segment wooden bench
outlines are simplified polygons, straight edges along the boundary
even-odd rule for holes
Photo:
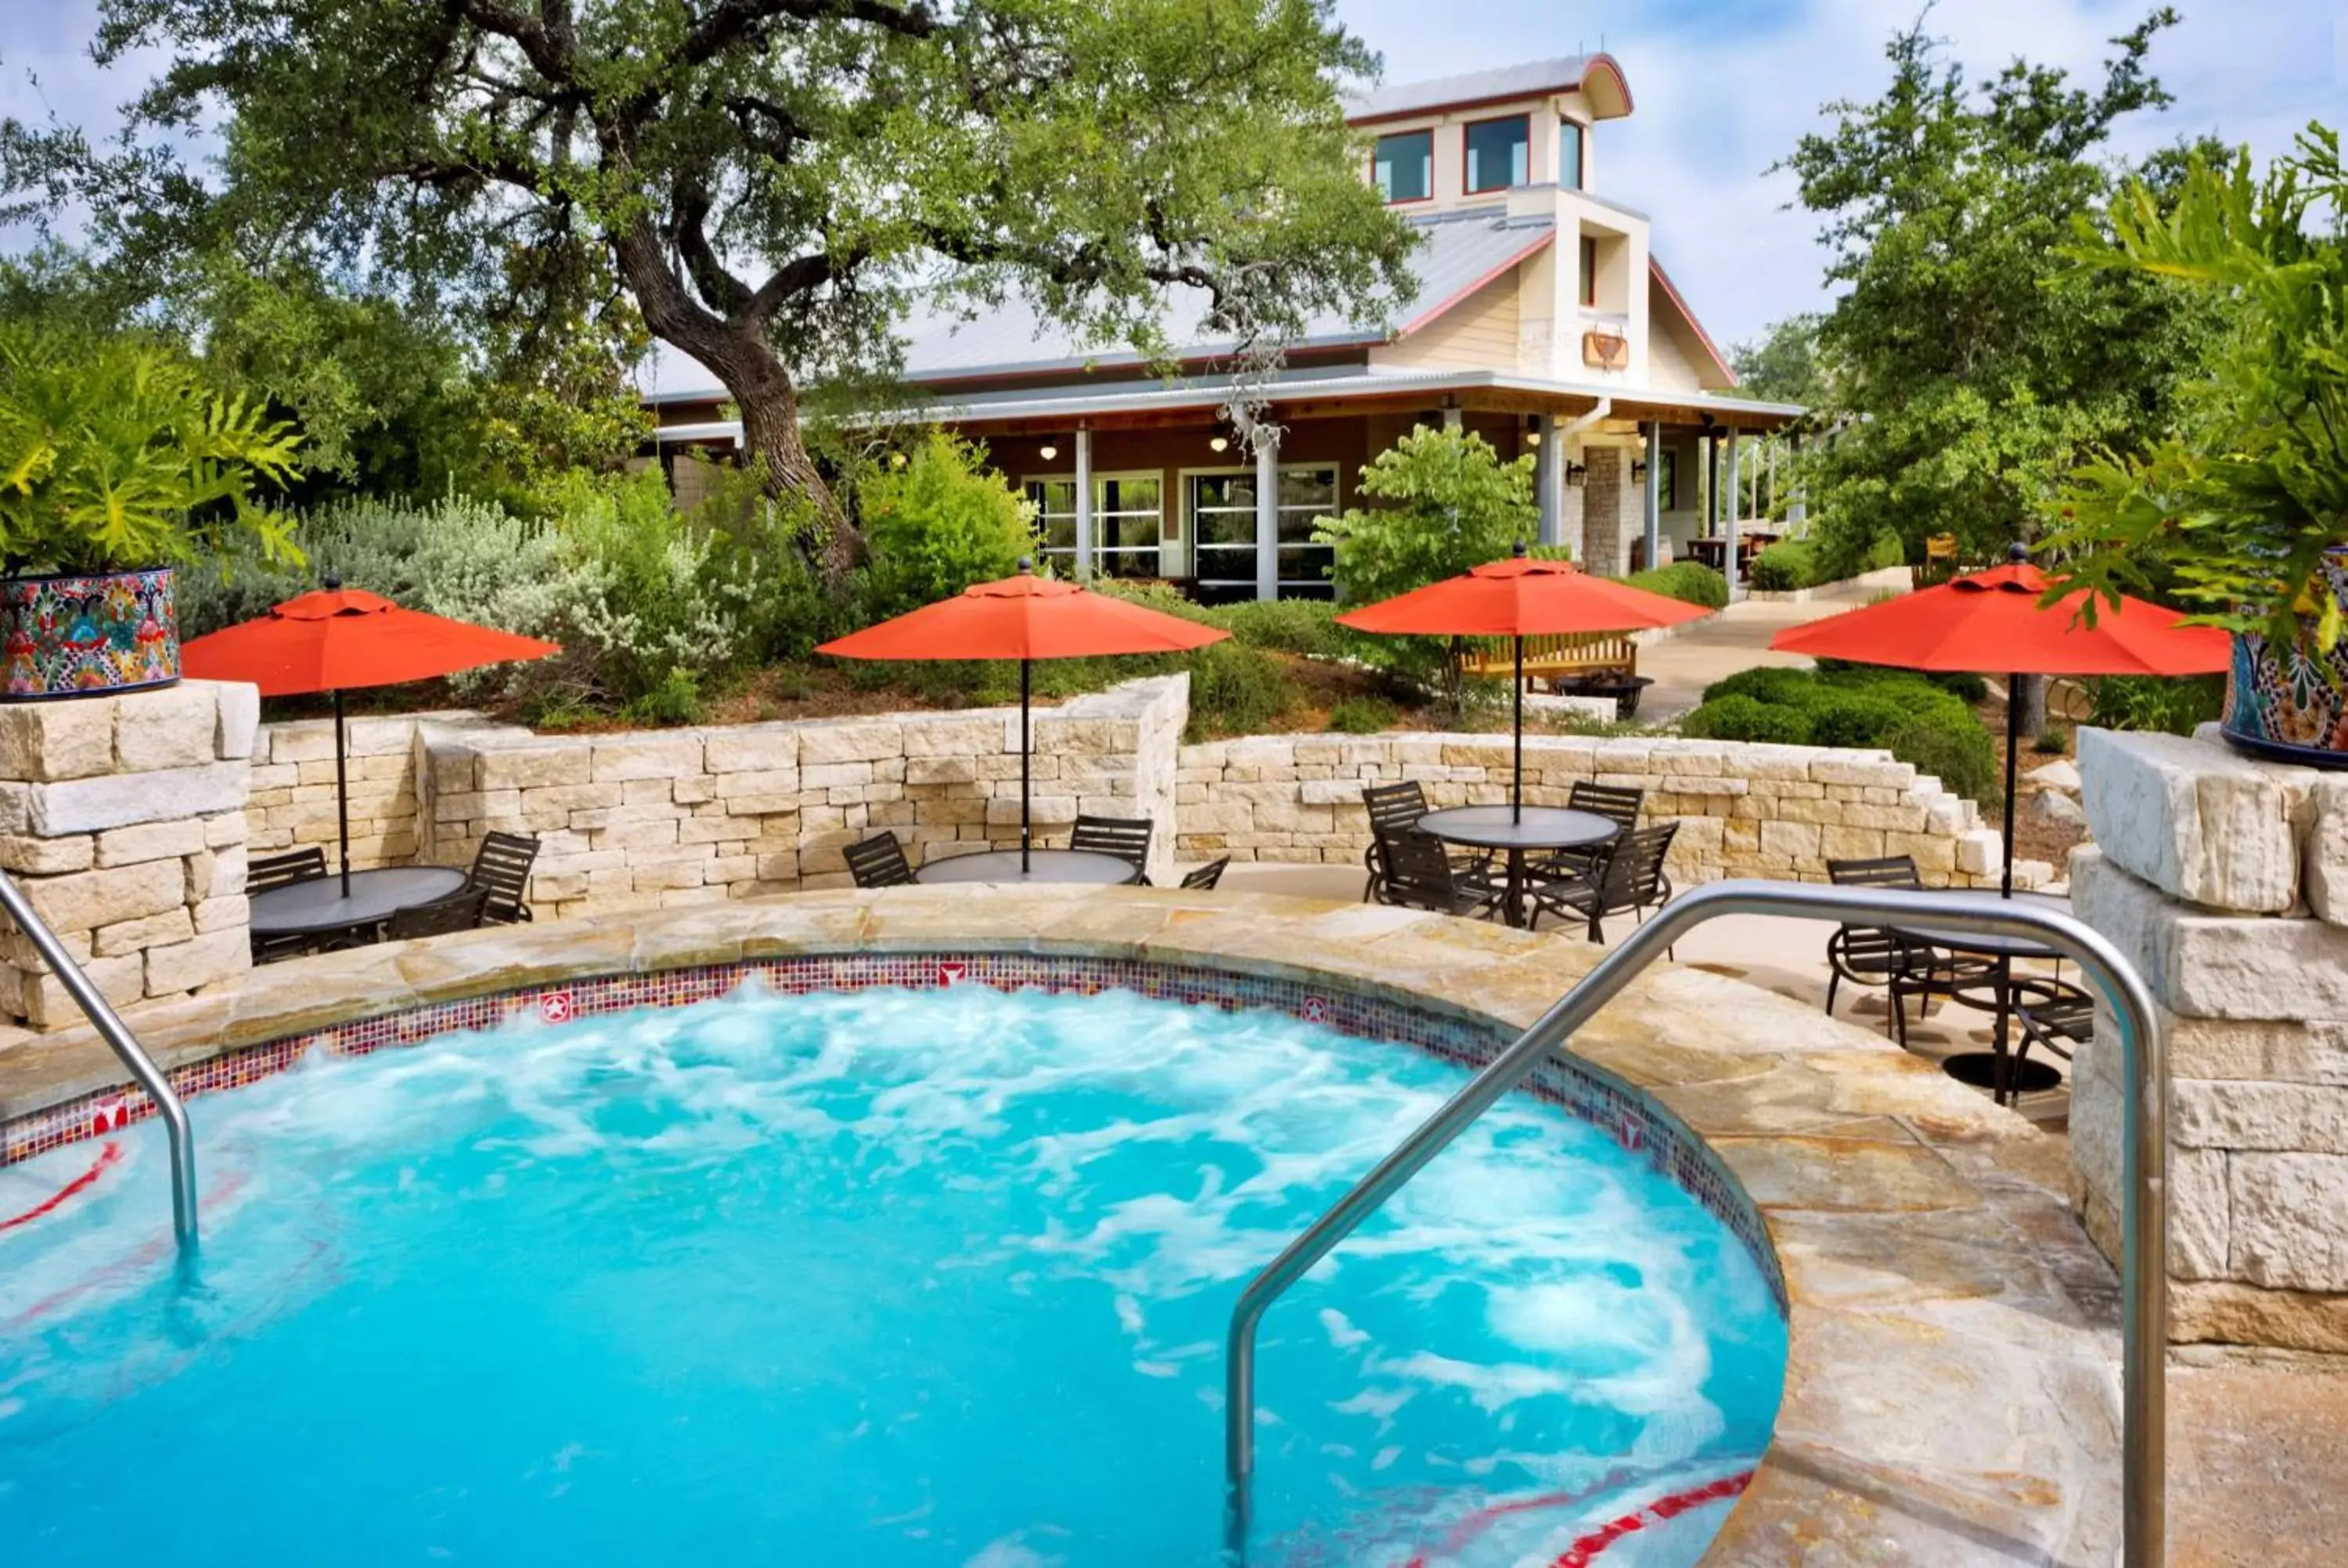
[[[1619,716],[1627,720],[1636,710],[1640,694],[1652,682],[1637,674],[1637,644],[1628,632],[1606,632],[1529,637],[1524,640],[1523,671],[1529,690],[1538,682],[1547,682],[1551,692],[1607,697],[1616,700]],[[1513,680],[1516,669],[1514,641],[1507,638],[1465,639],[1458,664],[1462,675]]]

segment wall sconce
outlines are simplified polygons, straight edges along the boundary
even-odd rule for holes
[[[1567,486],[1577,488],[1582,487],[1586,480],[1587,469],[1585,465],[1579,463],[1569,463],[1566,468],[1564,477]]]
[[[1212,452],[1220,454],[1225,452],[1229,445],[1228,439],[1222,436],[1218,435],[1211,437],[1209,443],[1210,447]]]
[[[1039,446],[1038,450],[1041,459],[1047,462],[1055,460],[1058,455],[1058,450],[1056,445],[1046,443]]]
[[[1525,431],[1523,437],[1524,442],[1528,446],[1537,447],[1541,444],[1542,433],[1537,426]]]
[[[1631,466],[1631,477],[1634,484],[1643,483],[1648,471],[1648,464],[1644,458],[1634,459]]]

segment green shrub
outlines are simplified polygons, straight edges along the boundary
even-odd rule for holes
[[[1979,703],[1986,700],[1989,693],[1988,682],[1980,674],[1968,671],[1957,672],[1934,672],[1924,677],[1932,684],[1970,704]]]
[[[1244,600],[1210,610],[1202,619],[1231,631],[1235,641],[1262,650],[1318,658],[1335,658],[1343,655],[1348,633],[1334,624],[1335,604],[1327,601],[1292,599],[1267,600]]]
[[[1896,530],[1885,529],[1877,536],[1875,542],[1866,557],[1866,568],[1869,570],[1888,569],[1906,564],[1906,552],[1902,540]]]
[[[2058,724],[2051,724],[2032,741],[2032,749],[2036,754],[2060,757],[2067,754],[2070,749],[2071,732],[2065,727]]]
[[[1683,561],[1633,574],[1624,580],[1632,586],[1692,604],[1715,610],[1725,608],[1728,601],[1728,588],[1725,576],[1699,561]]]
[[[1822,746],[1871,748],[1884,745],[1885,737],[1910,721],[1910,709],[1892,698],[1862,692],[1845,693],[1829,692],[1809,708],[1811,743]]]
[[[1804,744],[1810,741],[1810,718],[1802,708],[1767,703],[1747,695],[1733,694],[1706,700],[1682,719],[1681,733],[1691,737],[1779,743]]]
[[[671,667],[658,686],[623,705],[620,716],[632,723],[668,726],[696,723],[705,715],[699,678],[688,670]]]
[[[1761,591],[1782,592],[1813,587],[1820,580],[1818,548],[1810,541],[1787,539],[1767,546],[1753,558],[1749,570],[1752,588]]]
[[[862,527],[870,553],[869,615],[878,620],[959,593],[973,583],[1006,577],[1035,549],[1034,508],[1002,476],[984,470],[985,449],[934,430],[913,448],[904,466],[879,471],[864,479],[857,493]]]
[[[2223,710],[2225,676],[2171,678],[2143,676],[2095,677],[2086,681],[2094,723],[2106,728],[2190,734],[2199,723],[2218,720]]]
[[[1296,703],[1301,694],[1280,661],[1262,651],[1233,641],[1212,644],[1183,656],[1190,673],[1190,717],[1186,737],[1194,741],[1211,735],[1266,732]]]
[[[1886,736],[1885,743],[1896,759],[1914,764],[1921,773],[1937,776],[1945,788],[1973,800],[1987,809],[1994,809],[2001,797],[1995,748],[1987,732],[1968,715],[1962,728],[1932,717],[1912,719]]]
[[[1817,697],[1818,682],[1810,672],[1797,669],[1763,666],[1740,671],[1707,687],[1702,696],[1705,702],[1730,696],[1748,697],[1766,703],[1807,707]]]
[[[1354,697],[1343,700],[1332,706],[1325,728],[1331,732],[1358,734],[1375,733],[1393,727],[1399,718],[1396,710],[1389,703],[1375,698]]]

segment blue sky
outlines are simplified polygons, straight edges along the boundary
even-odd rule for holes
[[[1385,56],[1387,80],[1438,76],[1603,46],[1622,62],[1637,107],[1632,118],[1601,126],[1596,157],[1600,190],[1653,216],[1657,252],[1716,338],[1725,343],[1756,334],[1773,319],[1824,302],[1813,220],[1786,208],[1791,182],[1763,171],[1818,120],[1818,105],[1832,98],[1873,97],[1883,80],[1882,42],[1920,8],[1906,0],[1338,0],[1339,17]],[[2177,0],[2185,20],[2158,43],[2154,67],[2178,101],[2164,114],[2143,117],[2122,145],[2133,152],[2208,130],[2271,155],[2310,118],[2348,122],[2348,4],[2339,0]],[[96,0],[0,0],[0,112],[31,118],[57,111],[101,127],[138,82],[95,70],[85,56]],[[2016,55],[2092,72],[2108,37],[2139,20],[2149,0],[1942,0],[1928,23],[1979,76]]]

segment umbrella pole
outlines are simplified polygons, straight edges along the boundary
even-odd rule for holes
[[[1515,731],[1511,798],[1513,825],[1521,823],[1523,765],[1523,702],[1524,687],[1523,661],[1523,636],[1514,637],[1514,671],[1513,686]]]
[[[2002,897],[2010,898],[2013,891],[2017,764],[2020,740],[2020,675],[2010,673],[2007,701],[2006,751],[2004,775]]]
[[[1023,659],[1021,662],[1021,689],[1020,749],[1021,756],[1021,871],[1023,878],[1028,874],[1030,866],[1031,823],[1030,809],[1030,712],[1032,661]]]
[[[338,819],[338,856],[342,897],[350,897],[350,860],[345,753],[345,702],[343,692],[338,689],[333,694],[335,736],[335,758]]]

